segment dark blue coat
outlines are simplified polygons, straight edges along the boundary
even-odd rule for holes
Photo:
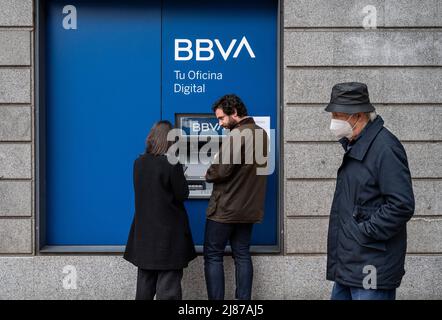
[[[414,212],[414,198],[410,173],[406,153],[400,141],[387,129],[383,127],[384,121],[378,116],[375,120],[367,125],[359,137],[345,153],[342,164],[338,170],[336,188],[330,215],[328,240],[327,279],[348,286],[363,287],[363,280],[369,274],[364,272],[364,266],[374,266],[377,271],[377,289],[393,289],[398,287],[404,274],[404,264],[407,242],[406,223],[412,216]],[[341,141],[345,150],[347,147],[345,141]]]

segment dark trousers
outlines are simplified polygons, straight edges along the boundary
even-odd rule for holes
[[[145,270],[138,267],[138,272],[136,296],[136,300],[152,300],[156,294],[156,300],[182,300],[182,295],[181,282],[183,275],[183,269],[177,270]]]
[[[236,285],[235,298],[239,300],[250,300],[251,296],[253,275],[253,267],[250,252],[250,244],[253,224],[245,224],[237,223],[233,224],[216,222],[208,219],[206,221],[204,247],[204,266],[206,283],[209,300],[223,300],[225,292],[225,285],[223,259],[226,246],[229,240],[232,249],[232,253],[235,264],[235,273]]]
[[[396,296],[396,290],[394,289],[390,290],[372,289],[367,290],[362,288],[350,287],[339,284],[335,282],[332,292],[331,300],[395,300]]]

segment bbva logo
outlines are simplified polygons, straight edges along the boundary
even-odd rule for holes
[[[217,123],[215,124],[211,123],[207,123],[203,122],[203,123],[196,122],[192,124],[192,130],[193,132],[197,132],[218,131],[222,129],[220,125]]]
[[[175,39],[175,61],[188,61],[194,58],[198,61],[211,61],[215,56],[214,43],[225,61],[229,58],[237,42],[237,39],[232,39],[226,50],[218,39],[211,40],[209,39],[195,39],[195,50],[193,50],[193,42],[189,39]],[[244,35],[233,54],[233,58],[236,59],[244,47],[252,59],[256,57],[246,37]]]

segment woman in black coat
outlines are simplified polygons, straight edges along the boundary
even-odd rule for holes
[[[135,214],[129,235],[124,258],[138,267],[138,273],[136,299],[153,299],[156,293],[157,299],[181,299],[181,282],[183,274],[183,268],[187,267],[188,263],[196,257],[194,246],[189,226],[188,217],[184,205],[184,200],[188,197],[189,191],[181,164],[171,165],[165,155],[170,145],[167,139],[168,132],[173,128],[169,121],[160,121],[151,129],[146,142],[146,152],[135,160],[133,174],[135,197]]]

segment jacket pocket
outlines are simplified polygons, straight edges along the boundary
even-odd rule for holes
[[[375,207],[368,207],[356,205],[353,210],[353,217],[357,222],[361,222],[369,220],[374,213],[379,209]]]
[[[364,247],[381,251],[385,251],[387,250],[385,242],[381,241],[377,241],[370,238],[364,235],[360,230],[357,222],[354,216],[349,218],[349,220],[345,225],[349,232],[359,245]]]

